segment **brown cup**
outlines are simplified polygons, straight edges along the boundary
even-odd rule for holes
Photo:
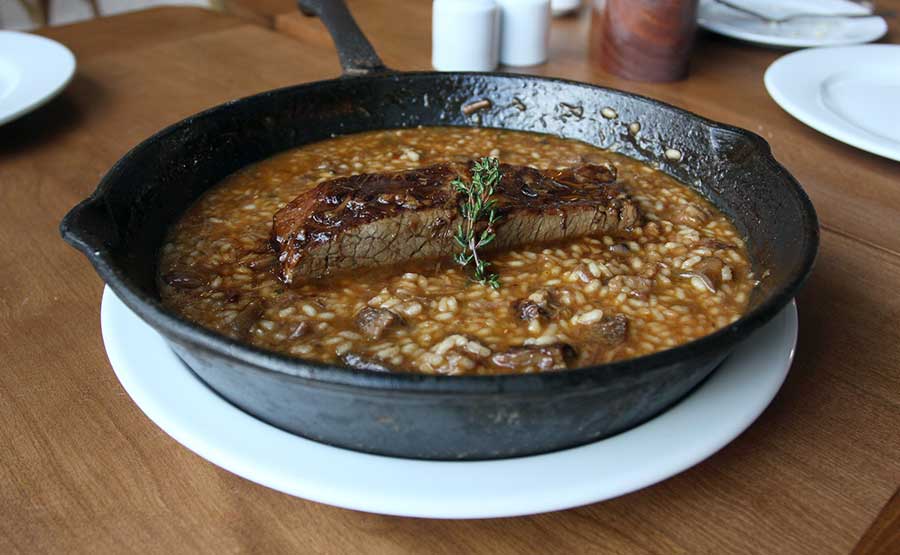
[[[601,8],[595,3],[592,24],[595,28],[592,43],[592,52],[606,71],[630,80],[661,82],[683,79],[687,75],[688,63],[697,25],[697,0],[606,0],[605,7]]]

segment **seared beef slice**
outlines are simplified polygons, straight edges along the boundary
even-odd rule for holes
[[[464,200],[451,184],[457,177],[469,180],[469,170],[466,164],[445,163],[410,171],[358,175],[325,181],[300,195],[275,214],[273,225],[273,243],[278,255],[280,276],[288,284],[296,279],[319,278],[341,270],[388,265],[405,260],[452,255],[455,249],[452,237],[457,224],[459,204]],[[530,243],[576,237],[595,232],[610,233],[626,230],[638,224],[640,218],[637,205],[616,182],[615,168],[610,165],[585,164],[560,171],[500,164],[501,178],[494,195],[501,218],[496,227],[497,238],[490,244],[490,249],[502,249]]]

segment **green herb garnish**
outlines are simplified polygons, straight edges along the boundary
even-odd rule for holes
[[[466,196],[460,207],[460,213],[462,220],[459,224],[454,239],[462,250],[453,257],[460,266],[474,265],[474,274],[473,281],[496,289],[500,287],[499,275],[486,271],[490,263],[479,257],[477,250],[487,245],[495,239],[494,224],[500,219],[495,210],[496,200],[490,199],[500,178],[499,161],[495,158],[485,157],[473,164],[471,183],[467,183],[458,177],[452,183],[456,190]]]

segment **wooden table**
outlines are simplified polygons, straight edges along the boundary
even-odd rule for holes
[[[65,211],[92,191],[101,175],[129,148],[162,127],[209,106],[271,88],[337,75],[337,59],[321,23],[275,8],[251,21],[188,8],[166,8],[114,17],[45,31],[74,50],[80,62],[77,76],[62,96],[33,114],[0,128],[0,403],[0,552],[205,552],[542,553],[797,553],[898,552],[898,498],[888,504],[900,481],[900,165],[834,141],[800,124],[775,106],[762,87],[762,72],[778,53],[709,36],[701,37],[688,81],[666,85],[639,84],[613,78],[593,66],[585,55],[587,20],[583,17],[554,24],[551,63],[532,70],[537,74],[563,76],[640,92],[760,133],[810,193],[823,223],[822,247],[815,272],[799,298],[800,338],[795,365],[773,404],[748,431],[709,460],[659,485],[610,501],[573,510],[523,518],[474,521],[444,521],[387,517],[333,508],[280,494],[225,472],[184,449],[147,419],[122,390],[107,362],[98,328],[101,283],[82,256],[59,240],[57,226]],[[428,67],[429,2],[359,1],[353,6],[388,64],[403,69]],[[896,22],[887,41],[899,42]]]

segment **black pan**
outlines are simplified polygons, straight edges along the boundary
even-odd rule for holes
[[[109,171],[92,196],[75,207],[60,224],[63,238],[86,255],[102,278],[133,311],[161,333],[190,368],[217,393],[247,412],[278,427],[318,441],[367,452],[428,459],[482,459],[528,455],[587,443],[628,429],[660,413],[691,391],[748,335],[775,316],[789,302],[810,272],[818,247],[818,223],[812,204],[795,179],[772,157],[768,143],[753,133],[711,121],[653,99],[578,82],[500,73],[395,72],[385,68],[340,1],[301,0],[304,11],[321,17],[337,44],[344,77],[266,92],[215,107],[171,126],[136,146]],[[755,272],[766,276],[753,295],[750,312],[725,329],[688,344],[644,357],[582,369],[542,374],[460,377],[362,371],[293,358],[251,347],[186,321],[162,307],[155,280],[158,251],[166,230],[202,192],[239,168],[283,150],[338,135],[376,129],[414,127],[420,125],[490,127],[554,134],[613,149],[658,167],[702,193],[731,218],[747,239]],[[627,130],[631,122],[640,122],[639,140]],[[612,108],[617,117],[603,117],[604,108]]]

